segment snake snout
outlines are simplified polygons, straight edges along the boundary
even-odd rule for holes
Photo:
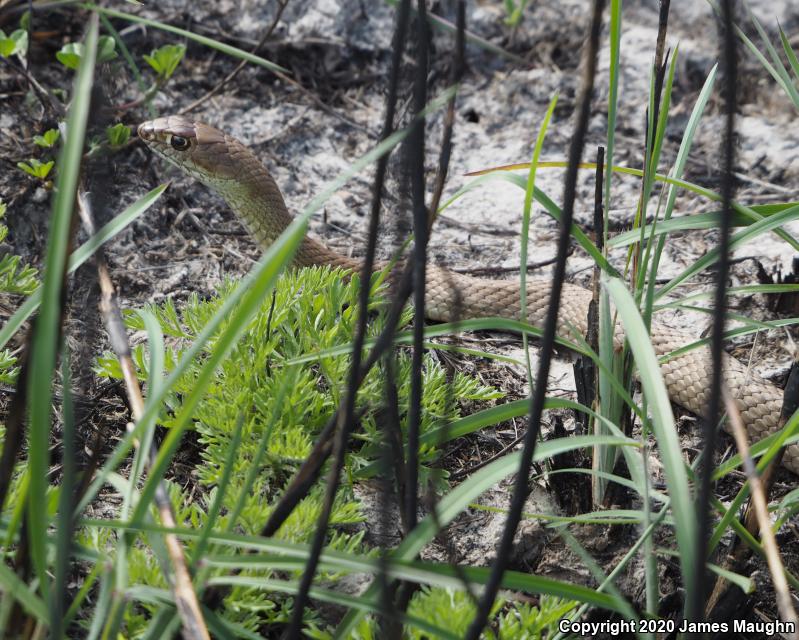
[[[137,134],[139,138],[146,141],[152,139],[153,135],[153,123],[150,121],[146,121],[137,126]]]

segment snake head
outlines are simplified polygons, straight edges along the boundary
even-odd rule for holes
[[[236,147],[243,147],[236,141],[214,127],[194,121],[183,116],[177,115],[157,118],[140,124],[137,130],[139,138],[155,153],[207,185],[219,189],[226,181],[237,179],[237,173],[232,162],[227,161]]]

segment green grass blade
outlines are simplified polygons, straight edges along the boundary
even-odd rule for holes
[[[758,60],[761,64],[776,81],[790,98],[793,100],[795,105],[799,108],[799,103],[794,99],[792,94],[796,90],[788,86],[785,82],[780,70],[774,67],[758,48],[736,24],[734,28],[735,33]],[[718,14],[720,13],[718,8],[715,3],[711,3]]]
[[[138,522],[146,517],[154,497],[155,491],[180,443],[184,431],[190,426],[195,410],[212,380],[217,368],[232,350],[265,299],[272,290],[281,272],[289,264],[306,233],[307,218],[301,218],[303,224],[293,224],[267,251],[259,262],[256,273],[257,277],[250,281],[238,307],[227,319],[227,326],[215,340],[213,349],[204,363],[191,394],[184,398],[182,405],[149,470],[147,481],[142,489],[140,498],[132,515],[132,522]],[[148,402],[148,406],[154,407],[150,412],[155,415],[155,402]],[[146,410],[140,422],[145,422],[148,414]],[[176,380],[173,373],[167,380]],[[163,388],[171,387],[168,381]]]
[[[243,60],[265,68],[269,70],[289,74],[289,70],[261,57],[210,38],[155,20],[145,18],[113,9],[102,7],[92,3],[84,3],[83,7],[99,14],[147,26],[181,36],[235,58]]]
[[[780,25],[779,29],[780,39],[785,53],[797,81],[799,81],[799,60],[788,39]]]
[[[673,177],[682,178],[698,125],[710,96],[714,85],[718,66],[714,65],[707,77],[689,118],[671,174]],[[657,244],[652,257],[649,279],[646,285],[645,317],[650,319],[653,309],[656,278],[660,264],[660,260],[665,244],[665,236],[661,233],[658,237]],[[672,185],[669,189],[662,222],[651,225],[651,230],[648,234],[646,227],[643,231],[649,238],[649,243],[652,244],[652,237],[664,224],[668,224],[671,220],[677,196],[677,189]],[[712,221],[713,227],[717,224],[718,216],[713,216]]]
[[[622,0],[611,0],[610,11],[610,27],[609,44],[610,56],[607,135],[605,158],[608,166],[613,166],[613,162],[615,150],[615,135],[618,106],[618,94],[620,59],[620,49],[622,18]],[[606,213],[611,210],[611,192],[613,172],[607,171],[605,175],[604,196],[604,205]],[[605,228],[602,230],[606,246],[608,238],[608,220],[606,215],[605,220]]]
[[[606,290],[600,290],[598,310],[598,342],[599,356],[594,361],[598,367],[598,396],[595,400],[601,415],[620,421],[622,414],[623,406],[619,404],[619,398],[623,398],[629,407],[638,413],[638,407],[631,397],[620,374],[624,357],[624,353],[616,354],[614,347],[614,336],[609,299]],[[617,449],[600,445],[594,448],[592,465],[599,470],[607,472],[612,471],[615,464]],[[592,484],[592,499],[595,505],[602,501],[607,484],[598,476]],[[607,432],[607,426],[594,420],[591,426],[595,434],[603,434]],[[638,479],[635,474],[635,467],[631,465],[630,468],[634,478]]]
[[[141,636],[141,640],[160,640],[163,638],[171,638],[176,637],[181,624],[180,618],[173,607],[159,610],[152,618],[147,628]],[[205,609],[203,612],[206,617],[206,622],[210,625],[209,612]]]
[[[102,569],[102,565],[98,562],[95,562],[94,566],[85,578],[79,590],[73,597],[72,601],[63,621],[65,628],[68,628],[78,613],[89,594],[93,589]]]
[[[160,197],[169,185],[163,184],[144,195],[101,228],[95,235],[90,238],[70,256],[69,269],[71,273],[85,262],[96,250],[100,246],[115,236],[151,207]]]
[[[645,212],[657,173],[657,168],[660,163],[660,157],[668,118],[671,99],[671,94],[678,55],[678,48],[675,48],[670,62],[668,75],[662,89],[661,102],[657,111],[658,115],[658,121],[651,124],[650,132],[654,129],[654,135],[650,145],[648,143],[649,169],[645,176],[644,195],[642,202],[642,211]],[[654,91],[654,71],[653,69],[651,99],[653,103],[655,98]],[[654,104],[650,104],[650,116],[654,118]],[[641,217],[646,220],[646,215]]]
[[[79,176],[88,116],[98,37],[98,21],[95,16],[90,22],[82,56],[73,87],[72,100],[67,119],[68,134],[60,152],[58,162],[59,170],[48,239],[42,290],[42,307],[36,322],[32,346],[31,368],[28,381],[29,443],[28,468],[30,475],[28,514],[30,553],[42,595],[48,595],[49,583],[46,543],[46,533],[48,528],[47,501],[49,458],[50,415],[52,394],[52,382],[59,346],[62,290],[70,240],[70,230]]]
[[[799,108],[799,93],[793,84],[792,80],[779,55],[759,21],[746,4],[747,13],[757,32],[773,63],[773,68],[779,76],[779,81],[796,107]]]
[[[562,516],[550,513],[524,512],[523,517],[529,520],[541,521],[555,525],[579,523],[617,525],[626,524],[640,524],[643,520],[644,514],[642,510],[632,509],[601,509],[583,513],[573,516]],[[496,513],[507,513],[507,509],[473,502],[470,506],[474,510]]]
[[[757,465],[758,470],[763,470],[783,446],[799,441],[799,412],[793,415],[783,428],[752,444],[750,450],[750,455],[755,459],[762,456]],[[713,475],[713,480],[716,481],[742,465],[742,456],[738,453],[717,467]]]
[[[705,230],[717,228],[719,211],[715,210],[707,212],[685,215],[660,221],[656,225],[647,225],[645,232],[647,236],[661,236],[684,231]],[[799,203],[793,202],[770,205],[757,205],[750,208],[758,215],[756,219],[737,213],[733,213],[732,225],[736,227],[748,227],[753,223],[795,206]],[[609,246],[615,248],[627,246],[638,241],[640,233],[637,229],[620,233],[609,240]]]
[[[799,219],[799,205],[794,205],[772,216],[764,218],[737,232],[730,237],[730,250],[748,242],[769,231],[776,230],[790,222]],[[716,262],[720,254],[718,247],[715,247],[704,255],[655,292],[655,299],[660,298],[690,278]]]
[[[509,570],[503,577],[502,587],[509,590],[550,595],[574,600],[612,611],[627,612],[614,598],[583,586]],[[489,572],[488,568],[465,566],[454,568],[450,565],[414,562],[392,562],[387,569],[390,578],[406,580],[422,584],[429,584],[445,588],[462,588],[461,576],[465,577],[471,584],[480,585],[487,583]],[[212,578],[211,584],[246,584],[254,588],[274,589],[289,593],[296,588],[296,583],[271,580],[260,578],[244,578],[240,581],[239,576]],[[359,614],[379,611],[375,598],[345,596],[343,600],[336,597],[336,592],[320,593],[322,600],[348,607],[352,610],[359,610]],[[287,560],[282,566],[288,569],[295,569],[302,566],[299,559]],[[324,565],[327,570],[333,569],[336,565]],[[411,618],[408,623],[417,624]]]
[[[44,601],[36,595],[34,591],[23,581],[7,566],[5,562],[0,562],[0,584],[4,593],[3,601],[7,598],[12,598],[18,602],[25,611],[42,623],[49,624],[49,613],[48,608]]]
[[[91,625],[87,636],[87,640],[95,640],[100,637],[103,627],[111,614],[110,607],[113,589],[113,577],[111,568],[107,568],[103,573],[100,579],[100,585],[97,595],[94,596],[94,607],[92,611]]]
[[[144,324],[148,336],[149,354],[149,360],[148,393],[158,393],[163,382],[165,357],[164,336],[159,323],[154,314],[146,310],[140,310],[138,313]],[[130,485],[128,497],[128,505],[133,499],[133,493],[138,485],[148,459],[155,434],[155,420],[144,426],[144,432],[141,438],[141,443],[136,452],[130,475]]]
[[[794,293],[799,291],[799,284],[759,284],[755,285],[744,285],[728,288],[727,292],[729,296],[734,296],[739,295],[746,296],[758,294]],[[656,306],[654,310],[659,310],[669,308],[681,308],[695,301],[711,299],[714,294],[714,291],[700,291]]]
[[[520,298],[521,320],[527,323],[527,272],[530,218],[535,185],[536,170],[545,138],[547,129],[558,100],[557,92],[551,99],[537,136],[530,165],[525,192],[522,221],[520,256]],[[527,334],[523,332],[522,337],[528,383],[532,389],[534,383]]]
[[[697,563],[694,546],[696,535],[696,518],[682,451],[674,423],[674,418],[665,384],[661,375],[658,361],[643,322],[632,297],[620,279],[604,277],[603,284],[615,304],[636,362],[642,384],[652,416],[652,423],[662,459],[671,501],[685,589],[689,593],[693,590]]]
[[[573,467],[546,471],[547,476],[557,475],[567,473],[601,476],[605,479],[625,487],[631,491],[638,492],[641,484],[628,478],[614,474],[593,469]],[[666,502],[667,497],[656,491],[650,489],[650,498],[662,503]]]
[[[799,318],[790,318],[771,321],[766,323],[745,318],[744,319],[746,326],[725,330],[723,335],[725,340],[751,334],[765,329],[769,330],[781,327],[791,326],[799,323]],[[710,344],[710,337],[699,339],[692,341],[665,355],[660,357],[660,362],[664,362],[694,350],[702,346],[706,346]],[[686,307],[690,309],[710,314],[711,310],[698,307]]]
[[[229,534],[225,535],[212,535],[211,539],[218,545],[227,544],[242,550],[260,550],[266,553],[230,554],[215,554],[207,557],[208,565],[215,568],[246,571],[270,568],[281,570],[295,570],[302,567],[307,560],[309,546],[273,539]],[[395,559],[388,564],[388,577],[445,587],[462,588],[458,575],[461,570],[469,582],[478,585],[485,584],[489,575],[488,568],[462,567],[454,568],[450,565]],[[535,593],[545,593],[577,600],[614,611],[623,610],[615,600],[590,588],[526,574],[515,571],[508,571],[502,583],[503,588]],[[376,573],[381,570],[380,562],[374,558],[341,551],[325,550],[320,559],[320,569],[346,573]],[[288,592],[297,585],[293,582],[275,581],[256,576],[218,576],[209,580],[208,585],[221,585],[246,584],[254,588]],[[336,592],[322,595],[341,605],[372,612],[378,603],[374,597],[363,594],[357,599],[344,595],[345,600],[336,600]],[[173,529],[147,525],[140,527],[130,527],[128,532],[171,533],[182,538],[195,538],[201,535],[199,531],[181,528]],[[139,587],[127,591],[151,602],[168,602],[172,595],[163,590]],[[88,526],[125,526],[123,522],[83,521]]]
[[[558,528],[560,537],[565,541],[567,545],[572,551],[576,555],[582,560],[583,564],[589,571],[597,584],[607,584],[607,589],[610,597],[614,599],[617,607],[621,610],[625,619],[637,621],[641,619],[613,581],[608,580],[604,570],[585,548],[569,530],[568,527],[562,526]]]
[[[146,95],[147,87],[139,69],[125,42],[106,15],[100,14],[100,20],[103,27],[111,36],[114,40],[122,56],[132,73],[141,94]],[[153,107],[151,101],[147,106],[152,117]]]

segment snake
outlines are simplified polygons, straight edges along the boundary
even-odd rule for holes
[[[272,175],[251,149],[235,138],[214,127],[184,116],[172,115],[145,122],[137,127],[138,138],[153,152],[219,194],[243,223],[254,240],[264,247],[270,246],[290,224],[293,218]],[[444,322],[490,317],[522,320],[541,327],[546,317],[552,283],[544,277],[531,277],[526,280],[526,310],[521,314],[520,281],[482,278],[456,272],[435,264],[427,264],[425,284],[425,314],[428,320]],[[762,378],[725,351],[722,355],[722,381],[738,409],[750,441],[757,441],[780,429],[784,391]],[[671,401],[697,415],[703,415],[709,400],[713,374],[711,350],[706,344],[660,361],[661,373]],[[557,318],[558,334],[567,338],[574,330],[585,336],[588,326],[588,309],[594,293],[578,285],[566,282],[562,285],[560,310]],[[361,268],[360,261],[332,250],[316,238],[306,235],[295,253],[294,267],[327,266],[353,272]],[[690,333],[653,321],[650,330],[651,343],[658,358],[665,356],[696,340]],[[782,463],[788,469],[799,476],[799,444],[790,444],[785,450]],[[386,263],[376,262],[375,269],[383,269]],[[725,429],[729,431],[728,420],[724,420]]]

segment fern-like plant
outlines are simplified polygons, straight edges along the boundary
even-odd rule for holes
[[[39,286],[38,270],[24,263],[19,255],[7,254],[0,256],[0,294],[23,295],[30,295]],[[8,349],[1,349],[0,354],[0,384],[13,385],[18,374],[17,359]],[[8,227],[0,222],[0,243],[4,242],[8,234]],[[7,205],[0,199],[0,221],[5,217]]]
[[[258,534],[293,473],[310,452],[316,437],[338,405],[345,390],[350,361],[348,356],[324,356],[299,365],[293,362],[351,341],[357,310],[358,278],[346,279],[342,271],[311,267],[285,274],[280,280],[271,301],[254,318],[229,358],[223,363],[193,415],[199,450],[195,467],[178,479],[184,485],[196,479],[192,506],[188,511],[189,499],[178,492],[172,498],[181,524],[200,530],[211,526],[214,531]],[[459,417],[463,402],[489,400],[502,394],[459,372],[451,376],[430,357],[424,365],[424,406],[422,432]],[[170,343],[164,360],[167,374],[223,302],[233,283],[226,283],[216,296],[204,301],[194,295],[180,311],[171,302],[149,307]],[[374,462],[379,454],[385,393],[385,377],[377,366],[367,377],[357,396],[358,429],[344,475],[351,478],[359,468]],[[262,591],[236,588],[226,598],[228,620],[249,630],[284,620],[291,602],[278,594],[265,598]],[[363,519],[350,484],[346,483],[340,489],[330,518],[329,550],[368,554],[358,527]],[[323,497],[320,485],[301,502],[276,534],[287,542],[309,543],[317,525]],[[168,429],[186,394],[190,393],[203,360],[201,355],[179,382],[158,422]],[[409,396],[409,355],[401,350],[397,355],[400,418],[404,428]],[[144,344],[136,346],[133,355],[141,380],[148,380],[150,359]],[[120,377],[117,359],[108,356],[98,360],[101,376]],[[132,313],[126,318],[131,329],[145,329],[139,314]],[[422,454],[422,465],[436,460],[436,449],[429,447]],[[368,329],[374,336],[383,326],[378,313]],[[147,571],[132,571],[144,584],[154,586]],[[141,611],[131,611],[131,627],[139,627]],[[267,570],[246,571],[250,575],[269,576]],[[336,575],[322,573],[323,581],[335,581]],[[224,505],[208,520],[214,504]],[[186,552],[192,558],[196,551],[190,542]],[[377,311],[378,295],[371,311]],[[225,496],[217,494],[224,485]],[[215,348],[213,338],[207,348]]]

